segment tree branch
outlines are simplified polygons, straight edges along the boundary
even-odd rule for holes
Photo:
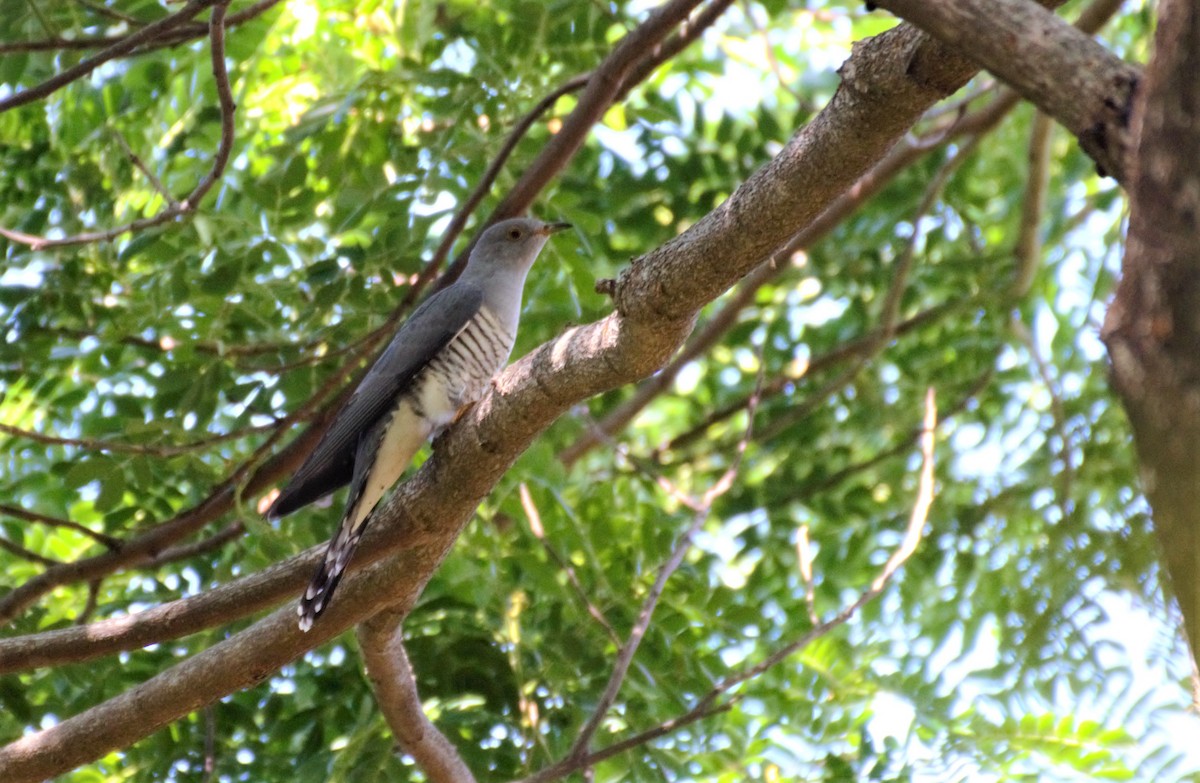
[[[967,115],[961,115],[949,126],[933,130],[920,139],[907,139],[837,199],[814,221],[803,228],[766,262],[747,276],[738,287],[738,292],[689,342],[685,349],[660,372],[639,385],[633,396],[613,409],[599,424],[600,432],[612,434],[621,430],[651,401],[668,388],[683,367],[710,348],[735,323],[740,312],[753,301],[757,290],[783,272],[787,258],[817,242],[862,204],[877,193],[901,171],[932,150],[964,134],[983,135],[995,128],[1020,99],[1014,91],[1006,90],[985,108]],[[1096,0],[1082,10],[1074,25],[1085,34],[1094,34],[1119,10],[1122,0]],[[600,442],[595,431],[588,429],[558,456],[569,467]],[[765,393],[769,395],[775,392],[769,382]],[[739,405],[728,416],[745,406]],[[928,117],[942,112],[936,109]],[[952,113],[959,114],[961,106]]]
[[[1010,297],[1018,302],[1028,294],[1041,261],[1041,229],[1046,206],[1046,195],[1050,180],[1051,145],[1053,127],[1052,118],[1040,111],[1035,114],[1030,135],[1028,158],[1029,162],[1026,191],[1022,201],[1020,230],[1014,251],[1016,266],[1010,290]]]
[[[1200,660],[1200,424],[1200,325],[1195,314],[1200,311],[1200,245],[1196,241],[1200,211],[1200,60],[1200,11],[1188,0],[1160,0],[1154,52],[1135,114],[1136,150],[1130,185],[1131,213],[1121,280],[1101,333],[1112,362],[1112,380],[1130,418],[1145,491],[1153,512],[1155,533],[1161,545],[1170,585],[1179,601],[1193,658]]]
[[[891,11],[972,58],[1053,117],[1078,137],[1082,148],[1095,160],[1100,171],[1127,185],[1130,111],[1141,70],[1125,63],[1088,36],[1030,0],[875,0],[875,4]]]
[[[97,439],[69,438],[44,434],[36,431],[23,429],[0,423],[0,433],[14,437],[29,440],[46,445],[72,447],[94,452],[140,454],[161,457],[170,457],[190,453],[225,441],[242,438],[272,430],[281,425],[279,420],[270,424],[250,427],[225,433],[217,433],[207,437],[180,444],[157,445]]]
[[[0,536],[0,549],[33,563],[46,566],[53,566],[62,565],[61,561],[46,557],[15,543],[4,536]]]
[[[302,590],[323,553],[322,545],[230,583],[128,615],[101,620],[83,626],[51,630],[24,636],[0,639],[0,674],[80,662],[164,642],[237,620],[278,604]]]
[[[452,743],[441,733],[425,714],[409,660],[403,644],[402,618],[391,612],[382,612],[357,627],[357,636],[367,674],[381,710],[401,748],[415,759],[418,766],[431,783],[475,783],[475,778]]]

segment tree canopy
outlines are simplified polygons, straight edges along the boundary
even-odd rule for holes
[[[559,780],[818,780],[1183,779],[1197,774],[1186,624],[1168,586],[1139,472],[1148,452],[1140,413],[1132,426],[1110,381],[1101,327],[1121,274],[1134,182],[1127,101],[1155,52],[1151,8],[1103,0],[1067,4],[1055,13],[1084,32],[1063,61],[1034,49],[994,65],[989,42],[958,51],[945,28],[844,2],[383,2],[243,0],[0,0],[0,622],[0,779],[92,781]],[[260,514],[412,306],[460,271],[474,235],[491,220],[524,212],[576,226],[546,248],[530,276],[514,360],[490,393],[435,445],[378,516],[335,603],[308,636],[295,629],[294,603],[337,523],[344,496],[268,524]],[[996,18],[1014,20],[1030,2],[1006,0]],[[1107,100],[1112,127],[1088,111]],[[907,1],[878,3],[907,18]]]

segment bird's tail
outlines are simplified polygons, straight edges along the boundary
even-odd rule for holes
[[[336,535],[329,545],[324,558],[313,577],[297,608],[299,619],[298,624],[301,631],[307,632],[312,626],[316,619],[326,608],[350,561],[366,526],[366,519],[362,524],[354,525],[352,517],[348,516],[342,523]]]

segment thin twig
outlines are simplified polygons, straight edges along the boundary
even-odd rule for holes
[[[87,626],[98,607],[99,593],[103,580],[97,579],[88,583],[88,592],[86,601],[83,609],[73,623],[77,627]]]
[[[1075,473],[1075,466],[1073,456],[1073,446],[1062,391],[1049,364],[1042,355],[1034,335],[1018,315],[1014,313],[1009,322],[1009,329],[1025,347],[1033,361],[1034,366],[1050,397],[1050,408],[1052,417],[1059,439],[1058,456],[1063,468],[1058,472],[1059,484],[1056,492],[1057,502],[1063,521],[1070,519],[1073,505],[1071,497]]]
[[[94,540],[110,549],[117,549],[121,547],[122,543],[120,539],[90,529],[78,523],[65,519],[54,517],[7,504],[0,504],[0,515],[8,515],[24,521],[36,523],[73,530]]]
[[[144,26],[147,22],[138,18],[115,9],[110,8],[100,3],[92,2],[89,0],[74,0],[75,3],[105,17],[130,24],[136,26]]]
[[[1021,207],[1021,223],[1014,252],[1016,267],[1010,289],[1010,296],[1015,300],[1021,300],[1029,291],[1041,260],[1041,230],[1050,178],[1051,149],[1054,120],[1043,112],[1036,112],[1031,129],[1028,154],[1029,166],[1026,188]]]
[[[862,607],[882,593],[888,582],[898,569],[916,551],[934,494],[934,434],[937,424],[933,389],[929,389],[926,394],[922,442],[922,466],[917,495],[904,539],[867,590],[853,603],[828,620],[821,622],[797,639],[778,649],[757,664],[740,669],[724,677],[686,712],[652,728],[618,741],[595,752],[577,751],[579,741],[565,757],[539,772],[522,779],[517,783],[549,783],[630,749],[641,746],[682,727],[730,709],[739,697],[735,695],[721,703],[719,699],[738,685],[756,678],[781,663],[795,653],[849,621]]]
[[[33,563],[48,566],[53,566],[62,565],[62,561],[57,560],[43,556],[16,543],[5,537],[0,536],[0,548],[16,556]]]
[[[179,561],[187,560],[219,549],[227,543],[241,536],[245,530],[243,523],[238,521],[232,523],[210,536],[189,544],[180,545],[164,549],[144,565],[151,568]]]
[[[634,656],[649,627],[658,602],[670,577],[679,567],[690,549],[695,536],[706,522],[717,499],[730,489],[740,469],[748,444],[752,440],[757,399],[749,405],[746,430],[736,449],[734,458],[724,473],[700,496],[687,503],[693,510],[693,518],[687,530],[682,534],[665,563],[661,566],[654,582],[644,601],[626,642],[619,651],[608,682],[589,719],[582,728],[565,758],[576,762],[586,757],[592,738],[618,695]],[[759,383],[761,388],[762,374],[761,348],[758,362],[760,367]]]
[[[233,99],[225,57],[225,16],[230,0],[191,0],[187,6],[175,15],[148,26],[130,36],[127,41],[145,33],[155,26],[171,20],[195,7],[194,15],[208,5],[213,6],[209,24],[210,34],[211,64],[219,102],[221,130],[220,140],[210,168],[188,196],[178,202],[171,202],[157,214],[148,218],[141,218],[108,230],[84,232],[72,236],[51,238],[0,228],[0,235],[14,242],[27,245],[34,250],[72,246],[112,240],[126,233],[141,231],[193,213],[207,193],[223,175],[231,154],[234,138],[234,115],[236,107]],[[39,95],[14,103],[19,98],[34,92],[39,88],[31,88],[0,102],[0,112],[45,95]],[[92,66],[66,80],[63,84],[85,75],[105,61],[102,53],[76,67],[95,62]],[[77,69],[69,69],[59,76],[70,74]],[[47,90],[45,96],[54,91]],[[53,79],[42,84],[49,84]]]
[[[70,68],[63,71],[35,86],[19,91],[0,101],[0,113],[46,97],[65,86],[87,75],[108,61],[127,54],[143,44],[159,37],[198,15],[207,8],[216,4],[219,0],[190,0],[181,10],[169,16],[165,17],[115,41],[104,50]]]
[[[133,33],[125,33],[111,36],[82,36],[74,38],[53,38],[23,41],[0,42],[0,55],[25,52],[60,51],[81,51],[115,46],[125,41]],[[108,59],[141,55],[161,49],[176,46],[208,35],[209,29],[207,23],[193,22],[174,26],[127,51]],[[260,0],[256,3],[227,17],[226,28],[230,29],[259,16],[283,0]],[[139,27],[150,23],[131,17],[129,23]]]
[[[934,389],[930,387],[926,393],[922,435],[921,439],[922,469],[920,476],[918,494],[912,509],[908,526],[900,546],[892,554],[871,586],[871,592],[877,594],[882,591],[889,579],[914,552],[921,539],[923,530],[934,496],[934,441],[937,424],[937,409]]]
[[[174,197],[166,188],[158,177],[132,149],[122,133],[114,129],[114,136],[121,147],[126,157],[146,178],[151,185],[166,201],[169,206],[176,207],[177,203]]]
[[[786,392],[802,377],[807,377],[834,367],[844,361],[853,360],[873,349],[879,338],[880,330],[876,329],[860,338],[838,345],[828,351],[813,358],[803,369],[801,374],[785,374],[774,377],[763,385],[761,399],[766,400]],[[746,407],[750,399],[748,395],[711,412],[701,421],[686,431],[677,435],[656,449],[656,461],[661,463],[665,454],[683,449],[704,437],[709,428],[735,415]],[[973,297],[958,301],[937,305],[921,312],[895,326],[894,336],[904,335],[922,326],[977,303]]]
[[[123,453],[165,457],[178,456],[206,448],[226,441],[244,438],[274,430],[283,420],[277,420],[265,425],[257,425],[226,433],[219,433],[212,436],[181,444],[157,445],[133,443],[96,439],[71,438],[49,435],[8,425],[0,424],[0,434],[6,435],[48,445],[80,448],[84,450],[106,453]]]
[[[594,603],[583,586],[572,564],[560,554],[548,539],[541,521],[540,514],[526,485],[523,481],[518,488],[520,502],[529,522],[531,531],[550,557],[566,575],[578,598],[585,607],[588,613],[603,629],[617,647],[621,647],[621,639],[602,611]]]

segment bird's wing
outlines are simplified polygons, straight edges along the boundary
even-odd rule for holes
[[[268,518],[274,519],[292,512],[345,485],[352,478],[355,452],[360,436],[394,406],[396,398],[422,369],[455,337],[478,312],[483,298],[483,291],[474,285],[458,282],[430,297],[406,321],[387,348],[371,368],[345,406],[338,414],[324,436],[267,511]]]

